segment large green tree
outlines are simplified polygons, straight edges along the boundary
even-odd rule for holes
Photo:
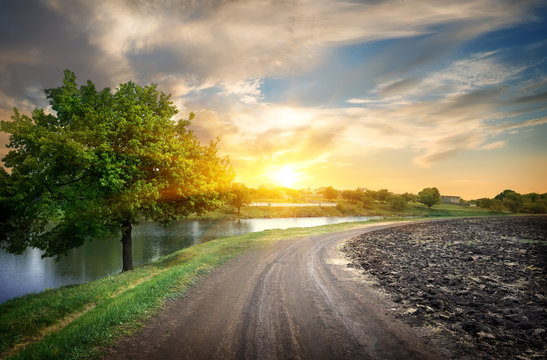
[[[107,88],[100,90],[90,81],[78,88],[74,73],[66,70],[62,86],[44,91],[51,105],[52,113],[37,108],[30,117],[15,110],[11,121],[2,121],[0,129],[10,135],[9,152],[2,161],[9,172],[2,172],[0,178],[0,245],[10,253],[20,253],[29,246],[44,250],[44,256],[59,256],[91,239],[102,237],[120,230],[123,247],[123,271],[133,269],[131,230],[136,221],[146,218],[165,223],[180,216],[212,210],[222,203],[221,194],[226,191],[233,178],[233,172],[227,159],[218,158],[216,141],[204,147],[188,127],[193,116],[186,120],[174,120],[177,111],[169,96],[157,90],[155,84],[142,87],[132,82],[124,83],[114,90]]]
[[[439,190],[435,187],[430,187],[432,188],[425,188],[417,194],[419,202],[424,204],[430,208],[434,205],[436,204],[440,204],[441,202],[441,198]]]

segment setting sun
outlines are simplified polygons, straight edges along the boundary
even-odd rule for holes
[[[293,187],[298,180],[298,174],[291,165],[284,165],[284,166],[274,171],[271,175],[272,180],[277,184],[285,187],[289,188]]]

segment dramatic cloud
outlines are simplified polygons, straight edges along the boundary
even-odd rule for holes
[[[362,1],[308,0],[286,1],[247,0],[167,0],[161,1],[109,0],[88,1],[82,0],[5,0],[0,18],[0,116],[6,120],[14,106],[28,113],[36,106],[48,106],[42,89],[58,86],[64,68],[73,70],[81,82],[91,78],[99,87],[116,87],[120,82],[157,83],[162,91],[171,93],[182,117],[192,110],[197,115],[192,127],[204,143],[221,136],[221,149],[229,155],[241,178],[265,181],[259,173],[288,162],[315,182],[313,171],[324,165],[358,167],[360,160],[372,153],[379,157],[398,150],[402,158],[385,157],[397,168],[404,160],[419,170],[436,166],[468,152],[487,154],[511,148],[519,135],[532,128],[546,135],[547,54],[544,37],[546,7],[541,1],[470,0],[442,1]]]

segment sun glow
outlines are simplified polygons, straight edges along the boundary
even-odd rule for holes
[[[275,183],[284,187],[291,188],[298,182],[298,174],[291,165],[284,165],[284,166],[272,172],[270,176]]]

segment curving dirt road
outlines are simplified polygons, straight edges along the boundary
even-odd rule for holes
[[[450,354],[431,336],[394,320],[389,309],[393,304],[377,290],[366,285],[357,271],[347,268],[347,262],[336,249],[341,242],[362,233],[397,225],[371,225],[360,229],[276,242],[243,254],[212,272],[190,291],[187,297],[171,302],[164,311],[149,321],[142,332],[118,342],[106,358],[111,359],[346,359],[428,359],[449,358]]]

